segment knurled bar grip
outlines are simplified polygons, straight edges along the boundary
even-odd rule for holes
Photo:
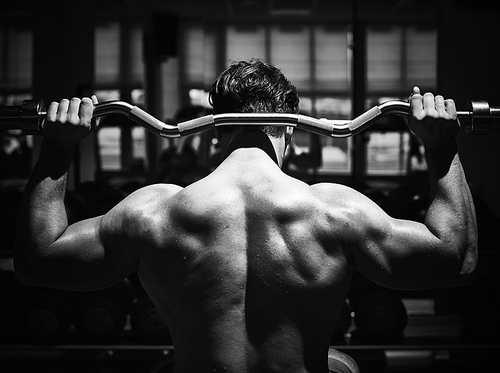
[[[359,132],[357,129],[362,130],[367,123],[371,123],[375,122],[378,116],[383,115],[381,110],[377,105],[362,114],[353,120],[348,124],[349,130],[354,134]]]
[[[337,120],[317,119],[299,114],[265,113],[240,113],[208,115],[174,125],[167,124],[157,119],[142,109],[122,101],[106,101],[96,105],[94,111],[94,118],[114,113],[125,115],[138,124],[150,131],[162,137],[173,138],[188,135],[215,127],[232,125],[243,126],[251,125],[260,126],[268,125],[281,126],[291,126],[322,135],[339,138],[352,136],[366,129],[382,117],[395,114],[408,115],[410,103],[396,100],[386,102],[372,108],[351,121]],[[0,130],[21,129],[25,135],[32,134],[42,134],[41,126],[46,114],[43,101],[26,100],[19,106],[6,106],[0,107]],[[490,129],[500,129],[500,107],[490,107],[486,101],[468,101],[468,111],[457,113],[459,120],[466,125],[466,133],[471,134],[484,134]]]

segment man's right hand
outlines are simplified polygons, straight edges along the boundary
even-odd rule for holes
[[[92,118],[94,109],[94,105],[98,103],[97,98],[94,94],[91,98],[72,98],[71,100],[63,99],[60,103],[56,102],[52,102],[48,108],[45,120],[42,126],[43,132],[44,142],[60,148],[70,150],[74,148],[76,144],[90,133],[92,129]]]
[[[431,93],[426,93],[422,96],[418,87],[414,87],[412,96],[409,98],[410,103],[409,124],[410,128],[423,142],[425,147],[432,149],[453,142],[460,129],[460,125],[458,121],[455,104],[451,98],[446,100],[440,95],[435,96]]]

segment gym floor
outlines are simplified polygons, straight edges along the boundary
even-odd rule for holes
[[[156,372],[155,367],[172,352],[167,346],[90,346],[76,345],[68,346],[41,347],[37,346],[3,346],[0,351],[0,372],[5,373],[17,373],[21,372],[40,373],[133,373],[149,373]],[[358,364],[361,373],[381,373],[385,372],[400,373],[420,372],[425,373],[437,373],[450,372],[457,373],[490,371],[492,364],[500,352],[500,344],[450,344],[443,342],[435,344],[429,344],[376,345],[340,345],[335,347],[353,357]]]
[[[436,306],[433,299],[418,298],[412,299],[403,299],[408,317],[403,336],[397,340],[382,342],[368,342],[360,338],[353,318],[345,334],[336,342],[332,342],[333,347],[351,356],[358,363],[361,373],[410,373],[414,372],[429,373],[445,372],[462,373],[490,371],[490,367],[500,354],[500,345],[495,330],[498,330],[498,314],[495,307],[490,312],[486,309],[475,318],[477,322],[475,333],[479,336],[472,339],[464,334],[464,321],[461,315],[454,313],[434,313]],[[85,344],[78,339],[75,332],[63,344],[57,345],[30,344],[13,340],[7,341],[0,336],[0,373],[88,373],[169,373],[164,369],[158,370],[159,363],[172,355],[173,347],[166,345],[139,344],[129,318],[117,344]]]

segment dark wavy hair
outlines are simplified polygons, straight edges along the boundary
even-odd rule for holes
[[[209,101],[214,110],[214,114],[227,113],[299,113],[299,100],[296,89],[277,67],[258,59],[252,59],[248,61],[238,61],[231,64],[220,74],[213,84],[209,93]],[[267,134],[276,137],[282,137],[285,131],[285,126],[262,126],[258,128]],[[222,126],[223,132],[246,129],[244,127],[230,128]]]

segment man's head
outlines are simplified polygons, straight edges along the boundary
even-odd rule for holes
[[[225,70],[221,74],[212,85],[209,95],[209,99],[214,109],[214,114],[227,113],[299,113],[299,99],[295,88],[279,69],[261,60],[253,59],[249,61],[234,62]],[[270,136],[281,138],[286,130],[285,126],[261,126],[260,129]],[[221,131],[234,131],[236,128],[228,128]]]

